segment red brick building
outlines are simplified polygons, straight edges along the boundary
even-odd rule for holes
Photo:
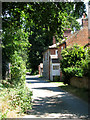
[[[61,52],[62,50],[68,46],[72,46],[71,47],[75,44],[77,44],[81,46],[90,46],[90,38],[89,40],[90,34],[89,33],[90,31],[88,29],[88,19],[87,18],[83,18],[82,21],[82,27],[83,25],[82,29],[81,29],[78,31],[77,31],[74,33],[70,35],[71,34],[68,32],[66,33],[69,33],[67,36],[68,37],[66,41],[65,42],[65,39],[63,43],[59,45],[58,50],[58,54],[59,60],[62,59]],[[60,79],[62,79],[62,73],[60,70]]]
[[[88,28],[88,19],[84,19],[86,18],[82,19],[82,25],[83,25],[82,29],[81,29],[78,31],[77,31],[74,33],[70,35],[70,33],[66,41],[64,39],[62,44],[59,44],[58,51],[58,56],[60,60],[61,58],[61,50],[68,46],[72,46],[71,47],[75,44],[77,44],[81,46],[85,46],[89,44],[90,44],[90,41],[89,36],[90,36]]]

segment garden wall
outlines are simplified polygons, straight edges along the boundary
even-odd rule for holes
[[[88,86],[88,77],[81,77],[83,78],[76,77],[72,77],[70,80],[70,84],[73,86],[80,88],[89,88],[90,89]]]

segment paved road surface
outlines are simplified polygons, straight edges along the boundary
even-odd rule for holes
[[[28,87],[29,88],[33,91],[33,107],[31,111],[30,111],[28,115],[24,116],[24,118],[86,118],[88,114],[88,104],[80,99],[64,91],[58,87],[57,86],[55,83],[50,83],[38,77],[38,75],[34,76],[31,76],[27,75],[26,80],[26,84]]]

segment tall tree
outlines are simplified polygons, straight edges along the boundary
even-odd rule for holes
[[[10,3],[6,2],[8,3],[3,3],[3,7],[2,5],[3,11],[3,31],[8,35],[7,39],[7,43],[11,42],[11,40],[9,38],[9,34],[12,34],[12,37],[11,35],[12,41],[15,34],[20,29],[24,29],[24,32],[26,32],[30,33],[29,39],[29,43],[33,45],[32,46],[31,49],[28,48],[28,50],[30,50],[28,61],[30,62],[30,66],[33,70],[33,71],[37,70],[38,63],[42,61],[42,56],[41,52],[45,50],[52,42],[52,36],[56,34],[57,38],[63,38],[63,29],[67,27],[71,27],[71,28],[75,27],[78,29],[79,29],[79,25],[76,21],[76,18],[78,18],[83,14],[85,6],[83,2],[79,3],[71,2],[67,3],[69,2],[63,3],[65,2],[49,2],[51,3],[45,2],[36,2],[24,3],[26,2],[20,3],[22,2],[18,3]],[[10,54],[8,51],[8,56],[12,55],[11,54],[11,51],[13,55],[13,52],[14,47],[10,52]],[[6,41],[5,36],[4,34],[4,41]],[[34,63],[35,59],[37,62],[37,64]],[[20,38],[17,38],[17,42],[18,44],[18,39]],[[15,29],[12,31],[13,27]],[[79,9],[76,8],[79,6]],[[2,56],[5,56],[6,52],[5,54]],[[9,58],[11,57],[7,57]]]

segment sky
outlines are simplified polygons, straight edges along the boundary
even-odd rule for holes
[[[84,4],[85,2],[86,8],[86,12],[88,16],[88,4],[89,0],[83,0]]]
[[[88,16],[88,4],[89,0],[81,0],[85,3],[86,7],[86,12]],[[82,18],[76,20],[80,23],[81,26],[82,22]]]
[[[81,0],[81,1],[85,3],[86,7],[86,12],[88,16],[88,4],[89,0]],[[67,1],[74,2],[74,0],[73,0],[69,0]],[[80,0],[78,0],[76,0],[78,1]]]

